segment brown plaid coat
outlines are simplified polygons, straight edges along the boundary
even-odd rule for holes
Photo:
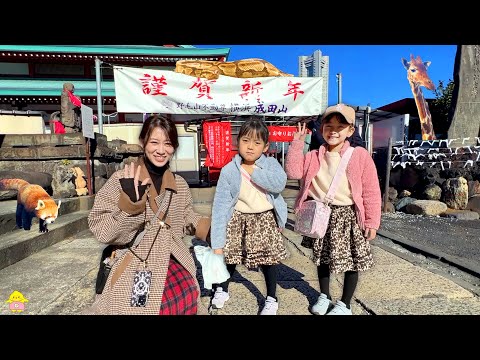
[[[153,246],[148,259],[148,268],[152,273],[152,281],[146,307],[131,307],[130,302],[135,270],[142,268],[141,261],[128,251],[113,266],[102,294],[97,295],[93,305],[84,312],[84,314],[158,314],[159,312],[168,268],[170,253],[188,270],[195,280],[199,291],[198,306],[198,314],[207,314],[207,310],[200,300],[200,289],[196,276],[196,266],[192,256],[183,239],[187,233],[205,240],[210,226],[210,218],[193,212],[191,193],[187,183],[182,177],[167,170],[163,177],[160,194],[157,194],[154,186],[149,186],[143,198],[134,204],[122,190],[119,179],[123,177],[123,170],[119,170],[112,175],[96,195],[94,203],[88,218],[89,228],[101,243],[119,245],[129,243],[134,237],[138,229],[144,225],[146,211],[146,220],[152,219],[159,207],[161,211],[158,218],[162,219],[168,205],[170,192],[165,189],[173,189],[172,198],[165,222],[171,227],[159,229],[159,221],[149,228],[140,244],[134,251],[144,260],[153,242]],[[140,161],[142,167],[140,181],[149,176],[144,164]]]

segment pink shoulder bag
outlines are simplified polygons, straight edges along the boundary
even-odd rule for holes
[[[329,222],[331,211],[329,204],[333,201],[335,193],[341,178],[346,169],[347,166],[354,149],[353,147],[349,147],[345,152],[341,159],[340,163],[327,193],[323,201],[313,200],[304,201],[297,212],[294,231],[302,235],[314,238],[324,238]]]

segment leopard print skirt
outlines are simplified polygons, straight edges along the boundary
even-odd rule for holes
[[[225,262],[228,264],[242,264],[251,269],[255,269],[260,265],[274,265],[287,258],[287,252],[284,244],[282,235],[278,228],[273,210],[266,211],[261,213],[242,213],[235,210],[233,215],[227,226],[226,237],[226,243],[224,249]]]
[[[324,237],[320,239],[312,239],[313,261],[318,266],[321,264],[329,264],[330,273],[342,273],[348,271],[365,271],[372,267],[374,263],[369,241],[366,240],[357,222],[354,206],[346,206],[330,205],[332,211],[327,231]]]

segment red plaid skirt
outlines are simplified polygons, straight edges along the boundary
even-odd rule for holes
[[[190,274],[177,260],[172,257],[170,257],[169,265],[159,315],[196,315],[197,311],[197,300],[199,293],[194,279]]]

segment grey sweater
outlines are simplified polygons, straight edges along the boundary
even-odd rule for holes
[[[234,208],[238,200],[241,182],[241,174],[240,170],[242,158],[237,153],[234,158],[225,166],[222,168],[216,188],[212,210],[211,237],[211,243],[212,249],[224,248],[226,240],[226,231],[227,225],[233,214]],[[287,205],[281,194],[285,187],[287,180],[287,176],[282,167],[276,159],[272,157],[268,157],[263,154],[255,163],[256,167],[251,176],[251,180],[266,191],[266,197],[273,206],[279,228],[284,228],[287,220]]]

